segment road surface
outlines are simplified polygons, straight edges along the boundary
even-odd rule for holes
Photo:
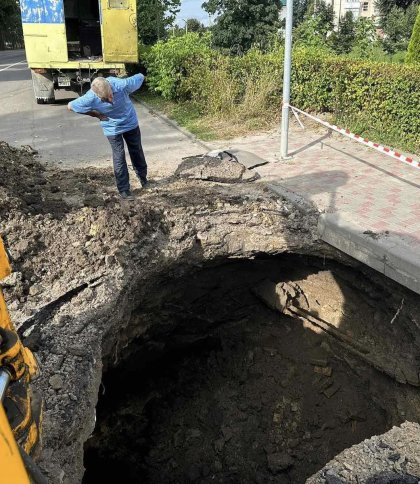
[[[38,151],[45,162],[60,163],[63,167],[95,165],[109,166],[111,158],[111,150],[108,142],[102,133],[99,123],[96,119],[68,112],[67,103],[78,95],[65,91],[56,91],[57,103],[50,105],[38,105],[34,99],[30,72],[28,68],[24,50],[0,51],[0,138],[13,146],[29,145]],[[164,176],[170,173],[183,157],[203,152],[203,148],[160,119],[150,114],[146,108],[136,104],[143,140],[144,148],[152,176]]]

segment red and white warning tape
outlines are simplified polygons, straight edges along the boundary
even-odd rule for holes
[[[309,118],[330,129],[346,136],[364,145],[374,149],[382,153],[407,164],[415,168],[420,169],[420,162],[410,157],[408,157],[398,152],[387,147],[371,141],[357,134],[353,133],[349,130],[331,124],[305,112],[289,104],[289,107],[294,113],[297,112]]]

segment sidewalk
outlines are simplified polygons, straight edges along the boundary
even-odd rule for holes
[[[320,212],[319,229],[321,239],[420,294],[420,171],[340,136],[326,137],[326,129],[319,133],[295,127],[291,129],[289,151],[294,156],[289,162],[279,161],[279,133],[274,133],[235,139],[222,149],[233,148],[251,152],[272,163],[256,168],[265,183],[269,183],[275,191],[290,198],[301,197],[316,206]]]

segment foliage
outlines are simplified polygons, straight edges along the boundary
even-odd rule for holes
[[[0,0],[0,49],[4,49],[9,44],[14,47],[22,45],[23,39],[20,12],[19,2],[15,0]]]
[[[296,48],[293,54],[292,84],[292,103],[307,111],[326,113],[348,120],[363,118],[370,129],[385,136],[398,134],[399,141],[414,150],[420,150],[420,67],[356,60],[334,55],[318,49]],[[235,120],[275,119],[281,104],[282,66],[282,49],[266,53],[253,49],[240,57],[225,56],[209,48],[209,38],[201,38],[196,34],[188,34],[182,42],[173,43],[169,41],[152,50],[148,58],[149,83],[158,93],[164,93],[168,99],[189,100],[205,116],[215,115],[218,119],[225,117]],[[193,47],[200,41],[201,45],[199,49]],[[170,43],[170,49],[164,46]],[[187,37],[196,35],[194,39]]]
[[[171,36],[167,41],[160,41],[150,48],[151,49],[143,54],[143,61],[147,68],[148,74],[147,80],[150,87],[167,99],[175,99],[179,96],[182,79],[189,76],[189,66],[194,63],[195,59],[204,65],[208,65],[209,60],[214,52],[210,49],[211,37],[209,33],[202,35],[195,33],[189,33],[182,36]]]
[[[257,44],[261,48],[266,47],[268,39],[272,34],[277,32],[280,26],[279,16],[280,2],[274,2],[270,0],[209,0],[203,4],[204,9],[209,13],[218,15],[216,22],[212,29],[214,45],[223,48],[228,49],[235,54],[241,54]]]
[[[321,25],[322,25],[325,32],[329,32],[333,29],[334,25],[334,9],[332,4],[328,5],[322,0],[316,2],[314,9],[314,13],[320,20]]]
[[[173,24],[176,15],[179,11],[181,0],[137,0],[137,21],[140,40],[146,45],[150,45],[163,38],[166,36],[167,28]]]
[[[303,22],[308,10],[310,0],[293,0],[293,27],[299,26],[298,25],[302,22]]]
[[[385,34],[384,47],[387,52],[392,54],[398,51],[405,51],[407,48],[415,22],[418,10],[418,4],[412,4],[405,10],[398,7],[393,7],[385,18],[382,19],[382,27]]]
[[[411,37],[408,48],[406,59],[406,63],[420,63],[420,5],[419,8],[416,20]]]
[[[311,111],[332,113],[337,116],[345,117],[349,119],[362,116],[369,121],[368,126],[378,132],[392,130],[399,133],[400,140],[420,150],[420,118],[419,114],[420,98],[420,69],[398,65],[347,59],[333,56],[329,56],[315,61],[314,57],[304,52],[295,56],[295,65],[292,82],[292,99],[300,108]]]
[[[206,29],[206,28],[203,23],[201,23],[198,19],[194,18],[188,18],[186,23],[187,25],[187,31],[190,32],[194,32],[203,33]]]
[[[327,6],[321,0],[317,5],[313,14],[307,14],[304,19],[304,20],[294,31],[295,44],[310,47],[316,47],[320,49],[328,49],[328,45],[327,38],[333,29],[334,13],[333,9],[331,5]]]
[[[379,11],[381,16],[384,18],[390,14],[391,10],[395,8],[400,9],[404,11],[411,5],[417,1],[415,0],[376,0],[376,7]]]
[[[386,52],[383,50],[382,45],[376,33],[376,26],[372,20],[364,17],[359,17],[355,23],[355,35],[352,47],[349,56],[355,58],[360,59],[381,61],[383,62],[390,61],[387,56]]]
[[[349,53],[352,49],[356,38],[356,27],[354,19],[352,12],[347,11],[344,16],[340,19],[337,32],[332,33],[330,40],[332,44],[334,50],[339,54]]]

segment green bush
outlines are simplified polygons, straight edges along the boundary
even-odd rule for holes
[[[195,65],[195,61],[199,64],[208,62],[212,56],[213,52],[210,46],[211,40],[210,34],[189,33],[182,36],[172,36],[166,41],[160,41],[144,53],[143,61],[147,68],[148,75],[147,80],[149,87],[160,94],[167,99],[178,99],[180,86],[183,79],[189,75],[188,66]]]
[[[389,142],[407,146],[411,149],[420,150],[420,66],[362,61],[334,55],[317,49],[295,48],[293,54],[292,84],[291,103],[307,111],[332,114],[336,118],[350,120],[363,119],[363,126],[368,126],[371,132],[382,135],[380,141],[389,133]],[[159,44],[149,52],[147,61],[149,86],[169,99],[193,102],[198,110],[204,115],[246,119],[259,118],[275,119],[280,110],[282,86],[283,54],[281,47],[267,54],[253,49],[243,56],[237,57],[223,55],[211,49],[208,38],[197,37],[198,44],[193,45],[193,39],[184,37],[188,42],[178,40]],[[350,128],[361,125],[354,122]]]

